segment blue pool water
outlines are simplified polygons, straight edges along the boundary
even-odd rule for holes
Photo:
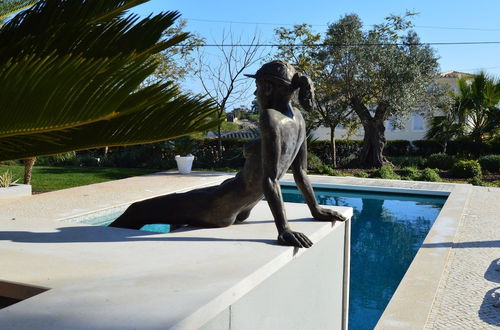
[[[315,192],[318,202],[324,205],[347,206],[352,207],[354,212],[351,224],[351,252],[349,322],[349,329],[373,329],[393,294],[445,202],[445,197],[395,194],[345,190],[321,189],[316,188]],[[75,221],[98,225],[107,225],[124,212],[125,207],[98,214],[91,214],[84,218],[80,217]],[[284,186],[282,190],[283,197],[286,202],[304,203],[302,196],[295,187]],[[170,231],[169,225],[155,224],[143,226],[141,230],[165,233]]]
[[[122,207],[112,208],[111,210],[107,210],[91,213],[87,215],[81,216],[74,218],[68,219],[65,221],[84,223],[93,225],[106,226],[108,225],[122,214],[123,214],[127,207],[126,205]],[[151,232],[166,233],[170,232],[170,225],[166,224],[149,224],[143,226],[140,230],[150,231]]]
[[[435,220],[446,200],[444,197],[374,193],[342,190],[320,189],[315,188],[315,193],[319,203],[325,205],[348,206],[352,207],[354,212],[351,225],[351,257],[350,280],[349,322],[349,329],[373,329],[388,303]],[[302,196],[295,187],[282,187],[284,201],[291,202],[304,203]]]

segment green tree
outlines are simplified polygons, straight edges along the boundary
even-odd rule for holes
[[[164,38],[164,32],[173,26],[180,14],[176,12],[166,12],[140,19],[137,15],[128,14],[127,10],[148,0],[44,0],[8,20],[0,29],[0,160],[19,159],[85,149],[107,146],[140,144],[168,139],[205,130],[219,123],[212,115],[216,110],[213,103],[194,96],[183,94],[173,80],[157,82],[140,89],[141,85],[159,66],[155,55],[179,44],[190,36],[184,32]]]
[[[475,142],[480,142],[494,137],[500,132],[500,110],[499,106],[500,98],[500,82],[496,78],[488,76],[485,72],[480,72],[471,80],[465,77],[458,79],[459,94],[457,95],[456,110],[463,124],[465,130],[464,134],[468,136]]]
[[[391,15],[382,23],[365,32],[358,16],[353,14],[344,17],[329,26],[326,41],[330,56],[338,56],[339,72],[344,72],[333,82],[349,101],[350,105],[358,116],[364,129],[363,146],[357,164],[361,167],[379,167],[388,161],[382,156],[385,143],[385,129],[384,122],[390,118],[397,125],[417,107],[428,104],[429,96],[429,88],[438,73],[437,57],[429,46],[421,43],[417,34],[410,29],[412,24],[409,18],[414,14],[408,13],[403,17]]]
[[[443,147],[443,152],[446,154],[448,142],[453,139],[462,136],[464,131],[464,122],[461,111],[460,111],[458,98],[452,90],[448,88],[439,87],[438,85],[434,85],[435,91],[433,94],[437,96],[436,103],[436,110],[439,112],[434,115],[429,116],[428,123],[429,128],[426,133],[425,138],[428,139],[435,140],[441,143]]]
[[[337,167],[337,161],[335,137],[336,126],[342,125],[346,128],[351,130],[357,128],[358,122],[353,110],[346,96],[335,82],[345,73],[338,69],[342,68],[340,61],[344,62],[345,58],[330,53],[328,48],[323,45],[328,40],[322,40],[320,34],[313,33],[309,24],[296,25],[291,29],[281,27],[275,30],[277,40],[280,44],[274,57],[286,60],[295,66],[297,70],[306,74],[312,79],[315,85],[315,107],[313,112],[304,114],[309,126],[315,128],[321,125],[330,128],[330,141],[331,159],[333,166]],[[292,45],[303,45],[298,47]]]
[[[197,52],[201,46],[205,44],[205,40],[196,34],[190,33],[188,37],[182,43],[182,44],[175,47],[170,47],[158,53],[151,55],[159,62],[153,74],[148,77],[143,84],[144,86],[167,81],[174,79],[177,81],[182,81],[190,76],[194,76],[197,68],[196,65],[196,59],[192,55]],[[187,20],[179,19],[176,24],[170,27],[163,32],[163,39],[169,39],[177,35],[181,35],[186,33]]]
[[[385,129],[384,122],[390,118],[394,125],[400,126],[404,117],[414,110],[416,106],[422,106],[428,103],[429,86],[437,74],[438,66],[436,55],[428,45],[421,44],[417,34],[410,30],[412,24],[409,18],[413,13],[408,13],[403,17],[391,15],[381,24],[376,25],[368,31],[364,31],[361,20],[354,14],[347,15],[329,25],[322,42],[316,47],[311,47],[305,43],[319,40],[317,35],[312,38],[300,26],[291,36],[297,36],[306,45],[297,49],[306,51],[303,56],[297,56],[296,64],[315,62],[310,68],[313,78],[318,88],[318,108],[320,112],[322,96],[330,114],[343,114],[348,121],[351,117],[350,111],[355,111],[364,129],[364,144],[356,164],[361,167],[379,167],[388,161],[382,156],[385,143]],[[323,115],[322,122],[331,128],[337,122]],[[294,57],[283,52],[287,59]]]

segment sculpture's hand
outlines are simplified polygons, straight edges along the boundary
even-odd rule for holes
[[[316,211],[313,214],[313,216],[316,220],[321,221],[343,221],[341,222],[348,220],[344,216],[337,212],[327,208],[324,208],[318,207]]]
[[[302,248],[302,247],[307,248],[311,247],[313,244],[305,234],[299,232],[295,232],[288,229],[281,232],[278,237],[278,242],[280,245],[293,246],[297,247]]]

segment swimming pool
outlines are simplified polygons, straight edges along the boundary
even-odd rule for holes
[[[349,329],[373,329],[384,310],[438,215],[446,200],[445,197],[411,195],[343,190],[321,189],[315,188],[315,192],[318,202],[325,205],[348,206],[352,207],[354,212],[351,224],[351,257],[350,280],[349,322]],[[282,187],[284,201],[304,203],[302,196],[295,187]]]
[[[447,197],[415,195],[332,189],[315,188],[315,194],[320,204],[352,207],[354,212],[352,220],[351,245],[350,293],[349,312],[349,328],[354,329],[372,329],[376,324],[438,215]],[[122,213],[127,207],[118,208],[68,220],[97,225],[107,225]],[[302,197],[295,187],[282,186],[283,199],[287,202],[305,203]],[[147,225],[140,229],[158,232],[169,232],[169,225]]]

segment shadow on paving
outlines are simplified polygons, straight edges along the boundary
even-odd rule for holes
[[[499,327],[500,325],[500,287],[496,287],[486,292],[482,303],[478,312],[480,319],[489,324]],[[493,260],[488,268],[485,273],[484,278],[489,281],[495,283],[500,283],[500,258],[498,258]]]
[[[207,228],[187,227],[180,228],[174,232],[178,233],[174,236],[166,235],[159,237],[159,233],[142,230],[137,230],[118,228],[114,228],[99,226],[72,226],[57,228],[58,232],[41,232],[19,231],[0,231],[0,240],[24,243],[66,243],[99,242],[123,242],[146,241],[171,242],[179,241],[192,242],[210,242],[214,241],[229,242],[258,242],[273,245],[277,245],[276,239],[261,239],[257,238],[253,239],[240,239],[236,238],[232,239],[212,237],[182,237],[177,235],[183,232],[190,232]],[[274,222],[272,221],[246,221],[248,222],[232,225],[234,226],[257,225]],[[310,222],[312,219],[293,219],[288,222]],[[254,234],[258,237],[258,231]]]

